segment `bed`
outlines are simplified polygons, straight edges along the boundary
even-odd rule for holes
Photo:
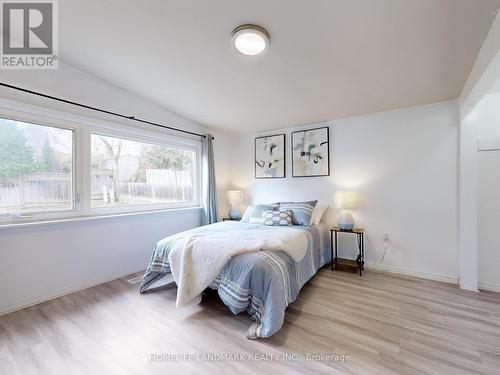
[[[323,266],[330,262],[330,250],[328,231],[324,224],[306,226],[292,226],[306,233],[307,241],[307,248],[304,257],[298,262],[294,261],[288,254],[282,251],[258,251],[237,255],[229,260],[209,287],[216,290],[224,304],[235,314],[246,311],[251,317],[253,321],[247,332],[247,338],[252,339],[269,337],[278,331],[283,324],[286,307],[296,299],[302,286]],[[232,221],[226,221],[197,228],[170,236],[158,242],[154,250],[140,287],[141,294],[173,282],[171,272],[168,255],[174,243],[189,236],[207,233],[248,230],[272,230],[272,228],[259,224],[255,224]]]

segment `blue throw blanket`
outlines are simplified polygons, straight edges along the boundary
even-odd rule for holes
[[[308,238],[308,246],[305,257],[299,262],[295,262],[286,252],[260,251],[238,255],[230,260],[219,275],[209,287],[217,290],[220,297],[235,315],[246,310],[255,322],[248,328],[247,337],[252,339],[271,336],[279,330],[283,324],[286,307],[296,299],[301,288],[321,267],[330,261],[330,248],[328,232],[325,227],[320,225],[308,227],[292,227],[304,230]],[[171,273],[168,258],[169,252],[174,242],[188,235],[222,231],[257,229],[269,229],[258,224],[253,224],[230,221],[226,221],[197,228],[170,236],[158,242],[154,250],[139,291],[143,293],[148,290],[162,285],[162,279]]]

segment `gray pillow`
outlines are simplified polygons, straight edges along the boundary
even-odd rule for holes
[[[243,215],[241,222],[253,223],[257,223],[262,224],[263,220],[261,215],[268,210],[274,211],[278,209],[278,205],[272,204],[260,204],[258,205],[254,205],[248,206]]]
[[[310,226],[311,218],[314,208],[318,200],[313,201],[299,202],[280,202],[279,206],[279,210],[292,210],[292,223],[295,225]]]
[[[289,210],[266,210],[262,215],[263,220],[263,224],[269,226],[285,226],[292,225],[292,212]]]

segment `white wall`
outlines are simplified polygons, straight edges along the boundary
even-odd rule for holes
[[[145,269],[155,243],[165,236],[200,225],[200,209],[176,211],[123,217],[98,219],[65,223],[47,224],[26,228],[0,229],[0,313],[6,312],[44,300]]]
[[[483,44],[462,91],[460,98],[461,113],[465,116],[476,107],[476,106],[499,78],[500,64],[500,57],[498,53],[500,46],[500,13],[497,13],[495,19]]]
[[[457,219],[458,229],[458,253],[459,283],[461,288],[473,291],[477,291],[478,284],[477,269],[477,192],[478,188],[477,179],[477,128],[473,113],[463,114],[464,108],[460,107],[461,117],[459,128],[459,144],[458,159],[459,163],[458,196],[458,204],[459,210]]]
[[[500,144],[499,149],[487,151],[479,151],[477,155],[478,177],[478,213],[477,217],[478,225],[478,270],[479,288],[500,291],[500,236],[498,236],[498,229],[500,221]],[[482,141],[494,139],[500,139],[500,93],[486,95],[473,112],[479,140]]]
[[[333,121],[331,125],[331,159],[332,173],[330,177],[291,178],[290,141],[290,131],[306,127],[298,127],[281,131],[287,133],[287,179],[254,180],[254,134],[238,136],[234,143],[230,170],[233,187],[246,190],[247,202],[256,203],[289,200],[302,200],[319,199],[332,204],[334,190],[341,188],[352,188],[359,192],[361,200],[359,209],[356,213],[357,222],[367,229],[367,261],[373,266],[393,271],[453,282],[457,281],[457,127],[459,122],[458,105],[455,101]],[[382,266],[378,265],[384,249],[383,238],[385,233],[389,234],[391,245]],[[336,212],[331,208],[327,214],[329,223],[334,223]],[[353,249],[352,241],[344,238],[342,242],[344,249]]]
[[[62,224],[48,224],[26,228],[0,229],[0,313],[84,287],[144,269],[156,241],[170,234],[195,227],[200,224],[200,209],[190,209],[178,211],[146,214],[129,217],[106,218],[90,221],[78,221]],[[198,124],[87,74],[60,63],[60,69],[52,71],[0,71],[0,81],[114,111],[134,115],[141,118],[197,132],[203,132],[207,130]],[[128,123],[127,121],[77,108],[13,91],[5,88],[0,88],[0,96],[6,98],[115,122]],[[220,132],[213,132],[215,136],[215,159],[219,191],[218,196],[223,198],[228,184],[227,136]],[[221,212],[225,211],[226,204],[224,198],[221,202]]]
[[[485,193],[480,190],[484,188],[485,176],[493,176],[498,168],[493,167],[489,172],[485,169],[487,165],[478,159],[483,157],[477,154],[477,144],[480,125],[477,121],[477,108],[479,104],[495,85],[500,76],[500,14],[497,14],[494,22],[476,60],[459,99],[461,118],[459,129],[459,204],[458,226],[459,262],[460,286],[465,289],[477,290],[479,281],[483,276],[478,276],[479,268],[485,268],[477,263],[484,263],[478,249],[480,241],[484,244],[484,234],[478,232],[484,232],[484,228],[480,228],[479,222],[482,215],[479,200]],[[488,285],[483,281],[480,286],[484,288]],[[500,288],[487,286],[491,289],[500,290]],[[478,171],[481,164],[482,171]]]

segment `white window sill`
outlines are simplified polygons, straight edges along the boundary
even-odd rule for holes
[[[194,207],[188,207],[154,210],[134,212],[98,215],[80,216],[55,219],[40,220],[36,221],[14,222],[0,224],[0,230],[4,229],[23,228],[35,227],[47,225],[70,223],[98,220],[106,220],[115,218],[139,216],[166,213],[175,213],[177,212],[201,210],[203,207],[196,206]]]

